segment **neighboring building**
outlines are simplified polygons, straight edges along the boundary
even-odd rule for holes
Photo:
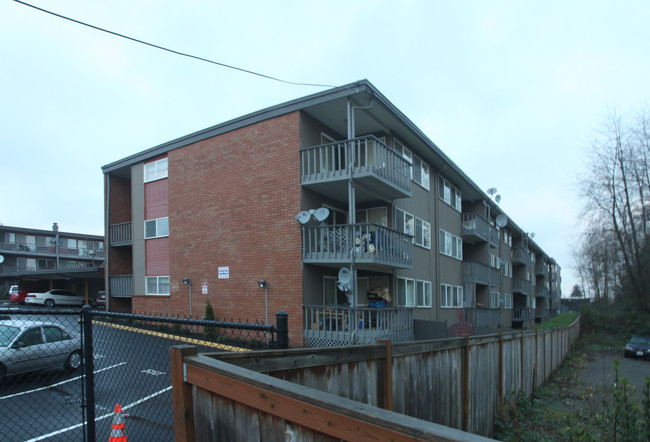
[[[104,288],[104,236],[64,232],[59,231],[57,223],[54,223],[52,230],[42,230],[0,225],[0,253],[2,257],[0,265],[0,287],[8,287],[17,283],[21,290],[38,291],[46,291],[54,288],[67,289],[94,299],[98,291]],[[3,298],[7,290],[3,290]]]
[[[108,252],[106,270],[109,310],[202,316],[208,299],[219,318],[266,319],[267,312],[288,311],[291,345],[332,345],[386,338],[396,340],[421,339],[528,326],[548,313],[559,294],[559,284],[551,285],[553,273],[559,281],[559,267],[530,237],[502,212],[501,208],[368,81],[361,81],[265,109],[189,135],[104,166]],[[388,296],[393,299],[389,307],[377,308]]]

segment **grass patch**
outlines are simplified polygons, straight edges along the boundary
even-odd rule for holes
[[[544,322],[536,326],[536,329],[540,330],[544,329],[565,327],[569,326],[575,322],[580,313],[572,312],[570,313],[562,313],[553,317],[547,321]]]

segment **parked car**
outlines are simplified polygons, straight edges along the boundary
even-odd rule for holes
[[[17,285],[12,285],[7,292],[7,296],[11,299],[11,296],[18,293],[19,291],[19,286]]]
[[[25,303],[43,305],[47,307],[53,307],[57,305],[83,306],[85,302],[84,296],[79,295],[71,291],[62,289],[55,289],[42,293],[29,292],[25,299]]]
[[[52,368],[63,368],[70,371],[76,370],[80,367],[82,359],[80,336],[57,323],[26,320],[2,320],[0,324],[0,382],[8,375]]]
[[[105,309],[106,305],[106,298],[105,291],[98,291],[94,303],[94,307],[96,308],[100,308]]]
[[[21,304],[25,304],[25,299],[28,293],[28,291],[27,290],[23,290],[12,294],[9,298],[11,302],[12,301]]]
[[[628,342],[625,347],[624,355],[625,357],[640,358],[650,358],[650,336],[633,336]]]

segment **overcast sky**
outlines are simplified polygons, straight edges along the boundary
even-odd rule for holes
[[[482,188],[496,187],[502,197],[501,206],[523,230],[535,233],[535,241],[562,266],[565,297],[577,281],[571,254],[580,202],[576,180],[586,152],[608,112],[631,113],[647,106],[650,95],[650,1],[543,1],[244,1],[34,0],[31,4],[82,21],[161,46],[289,81],[341,85],[367,78]],[[165,52],[76,24],[9,0],[0,0],[0,224],[48,230],[57,221],[62,231],[103,234],[103,178],[101,166],[178,137],[260,109],[321,91],[325,88],[289,85]]]

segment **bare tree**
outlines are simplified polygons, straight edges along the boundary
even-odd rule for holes
[[[583,220],[586,224],[579,251],[578,266],[585,273],[585,277],[596,296],[611,296],[612,284],[623,285],[626,296],[633,299],[638,307],[647,312],[650,308],[650,277],[644,273],[643,255],[646,244],[650,206],[646,199],[650,192],[650,142],[647,117],[642,113],[633,127],[626,127],[619,116],[614,112],[611,113],[597,139],[592,145],[587,160],[587,171],[581,182],[585,203]],[[612,236],[616,242],[611,244]]]

